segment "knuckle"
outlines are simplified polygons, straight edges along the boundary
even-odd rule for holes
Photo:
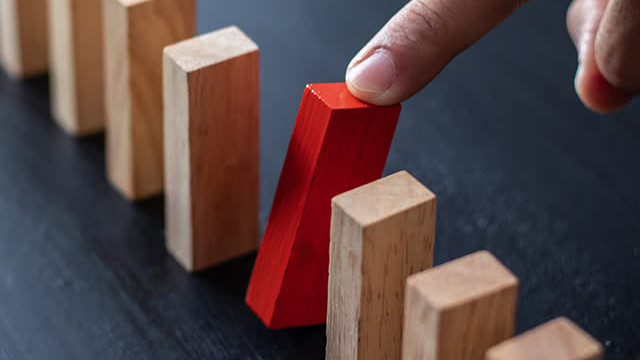
[[[449,11],[445,6],[434,7],[428,0],[413,0],[405,9],[406,20],[411,23],[420,24],[417,30],[406,27],[402,32],[403,37],[408,40],[411,45],[418,48],[428,45],[433,48],[439,49],[447,47],[446,42],[452,40],[450,24],[451,22],[447,20],[451,18]]]
[[[442,48],[454,47],[461,48],[470,45],[464,41],[469,41],[467,34],[473,31],[468,28],[476,29],[485,25],[482,21],[472,21],[480,15],[470,14],[468,9],[476,7],[470,5],[469,1],[473,2],[474,0],[461,1],[433,0],[412,0],[404,9],[405,20],[421,24],[420,29],[417,34],[404,34],[416,43],[425,43]],[[492,7],[496,12],[506,16],[531,0],[496,0]],[[471,19],[466,25],[460,22],[465,18]]]
[[[445,30],[447,22],[445,19],[446,14],[443,13],[448,11],[446,6],[441,6],[441,8],[437,10],[426,0],[414,0],[412,6],[407,7],[412,17],[419,19],[429,30],[438,31]]]

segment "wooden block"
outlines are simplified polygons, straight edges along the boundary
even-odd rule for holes
[[[539,360],[543,359],[564,360],[599,360],[603,358],[603,346],[596,340],[567,318],[558,318],[542,325],[526,333],[504,342],[489,349],[486,356],[486,360]]]
[[[105,87],[107,130],[106,145],[108,178],[129,200],[138,200],[161,193],[164,187],[163,154],[163,111],[162,60],[164,47],[195,36],[195,0],[105,0],[104,18],[105,32]]]
[[[165,167],[166,197],[167,244],[169,250],[187,270],[199,270],[254,250],[258,240],[259,184],[259,53],[257,45],[236,27],[230,27],[164,48]]]
[[[381,176],[400,112],[400,106],[379,107],[366,104],[358,100],[349,93],[344,83],[307,85],[304,93],[283,167],[266,230],[255,264],[246,299],[247,303],[269,328],[277,328],[318,324],[326,322],[329,254],[329,232],[331,212],[331,197],[377,179]]]
[[[47,23],[47,3],[43,0],[1,0],[0,5],[0,61],[7,72],[14,77],[28,77],[46,73],[48,66]]]
[[[482,360],[487,349],[511,337],[514,330],[518,285],[518,279],[492,255],[485,251],[481,251],[412,276],[407,281],[403,338],[403,360]]]
[[[400,359],[401,355],[405,283],[408,276],[432,267],[436,212],[436,196],[406,172],[400,172],[337,196],[333,200],[332,205],[326,359],[331,360],[351,360]]]
[[[104,128],[104,119],[103,18],[103,0],[49,0],[50,79],[52,112],[55,119],[68,133],[78,136],[99,132]]]

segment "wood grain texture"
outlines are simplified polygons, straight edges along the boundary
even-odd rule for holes
[[[332,200],[332,208],[327,325],[327,341],[326,360],[353,360],[400,359],[401,355],[405,283],[408,276],[431,267],[433,263],[436,211],[436,196],[409,174],[403,171],[339,195]]]
[[[165,157],[167,246],[170,253],[188,270],[197,271],[252,251],[257,247],[258,234],[259,180],[259,51],[257,45],[236,27],[229,27],[167,47],[164,51],[164,65]]]
[[[379,178],[384,167],[400,111],[400,106],[378,107],[362,103],[349,93],[344,83],[307,85],[303,96],[277,189],[269,219],[253,272],[247,295],[247,303],[269,328],[278,328],[326,323],[329,253],[329,232],[331,212],[331,197]]]
[[[539,326],[523,334],[506,341],[489,349],[486,355],[486,360],[538,360],[542,359],[565,360],[599,360],[603,358],[604,348],[599,342],[570,320],[566,318],[557,318]]]
[[[518,279],[493,256],[489,252],[481,251],[461,258],[412,276],[407,280],[402,353],[403,360],[483,360],[487,349],[511,337],[514,331],[518,286]]]
[[[5,69],[11,76],[21,78],[44,74],[48,68],[47,23],[47,2],[43,0],[1,0],[0,5],[0,61]]]
[[[195,36],[195,0],[105,0],[105,31],[106,91],[107,140],[106,145],[108,178],[117,189],[130,200],[138,200],[161,193],[164,185],[163,156],[163,145],[162,52],[164,47]]]
[[[105,114],[104,103],[103,12],[103,0],[48,0],[49,8],[49,31],[51,103],[53,116],[65,131],[77,137],[103,131]]]

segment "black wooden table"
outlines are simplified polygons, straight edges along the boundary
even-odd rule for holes
[[[478,44],[454,61],[430,87],[405,104],[385,173],[406,169],[439,195],[435,260],[438,264],[479,249],[490,249],[521,278],[518,333],[561,314],[573,319],[605,344],[608,360],[640,360],[640,102],[613,116],[598,116],[584,109],[572,89],[577,57],[563,26],[567,0],[538,0],[530,3]],[[135,205],[127,203],[105,180],[103,136],[74,140],[62,133],[50,119],[46,78],[19,83],[1,75],[0,80],[0,360],[31,359],[324,359],[324,327],[268,331],[242,302],[255,255],[239,259],[191,277],[164,251],[163,201],[160,197]],[[200,33],[237,23],[261,46],[262,68],[262,223],[264,227],[305,83],[341,81],[348,60],[403,2],[395,1],[200,0],[199,27]]]

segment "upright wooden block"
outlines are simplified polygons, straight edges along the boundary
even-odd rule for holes
[[[257,45],[236,27],[230,27],[167,47],[164,52],[164,111],[167,248],[187,270],[199,270],[253,250],[257,247],[258,235],[259,177],[259,53]]]
[[[318,324],[326,322],[329,254],[329,234],[331,211],[331,197],[379,178],[384,167],[400,111],[400,106],[378,107],[363,103],[350,94],[344,83],[308,85],[305,90],[274,200],[267,228],[257,257],[247,295],[247,303],[269,328],[277,328]]]
[[[481,251],[412,276],[407,281],[403,338],[403,360],[483,360],[487,349],[511,337],[514,330],[518,285],[518,279],[492,255],[485,251]]]
[[[544,359],[563,360],[602,360],[604,351],[601,344],[571,321],[565,318],[558,318],[542,325],[526,333],[506,341],[489,349],[486,356],[486,360],[540,360]]]
[[[55,119],[68,133],[78,136],[99,132],[104,128],[104,103],[103,28],[103,0],[49,0],[50,79],[52,112]]]
[[[401,355],[405,283],[408,276],[432,267],[436,212],[436,196],[406,172],[400,172],[337,196],[333,199],[332,206],[327,329],[327,345],[326,360],[371,360],[400,359]]]
[[[7,72],[13,77],[27,77],[41,74],[46,72],[48,67],[47,23],[47,2],[43,0],[0,0],[0,61]]]
[[[107,175],[111,182],[129,199],[138,200],[161,193],[163,189],[163,111],[162,60],[164,47],[195,36],[195,0],[105,0],[104,18],[105,34],[105,88],[107,128],[106,152],[107,156]]]

